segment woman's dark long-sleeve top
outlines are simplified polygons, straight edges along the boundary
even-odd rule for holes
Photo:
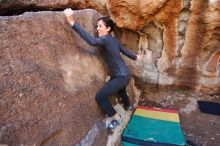
[[[111,76],[115,76],[115,77],[119,76],[123,76],[130,75],[130,72],[128,67],[122,57],[120,53],[121,52],[128,57],[134,60],[138,59],[137,58],[131,51],[123,47],[121,43],[114,37],[110,36],[112,35],[107,35],[98,37],[94,37],[92,36],[86,31],[77,23],[75,22],[73,26],[72,27],[87,43],[93,46],[99,46],[106,50],[102,51],[104,52],[105,59],[107,64],[110,69],[111,73]]]

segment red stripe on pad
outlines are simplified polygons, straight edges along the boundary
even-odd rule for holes
[[[173,113],[177,113],[178,115],[178,112],[174,110],[166,109],[157,108],[153,108],[145,106],[137,106],[137,108],[148,110],[158,111],[163,112]]]

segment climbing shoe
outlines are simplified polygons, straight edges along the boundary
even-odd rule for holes
[[[122,124],[123,120],[122,116],[120,115],[119,114],[120,118],[119,120],[112,120],[110,124],[108,126],[109,129],[113,129],[117,126]]]
[[[134,108],[134,106],[133,105],[125,106],[124,104],[124,109],[127,111],[128,110],[132,111]]]

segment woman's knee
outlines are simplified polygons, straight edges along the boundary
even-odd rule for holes
[[[95,98],[97,102],[100,102],[102,99],[103,95],[99,92],[97,93],[96,94]]]

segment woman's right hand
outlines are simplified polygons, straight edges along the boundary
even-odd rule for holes
[[[73,16],[74,13],[72,9],[70,8],[68,8],[63,11],[68,21],[71,25],[72,26],[73,26],[75,21],[74,18],[74,14]]]

